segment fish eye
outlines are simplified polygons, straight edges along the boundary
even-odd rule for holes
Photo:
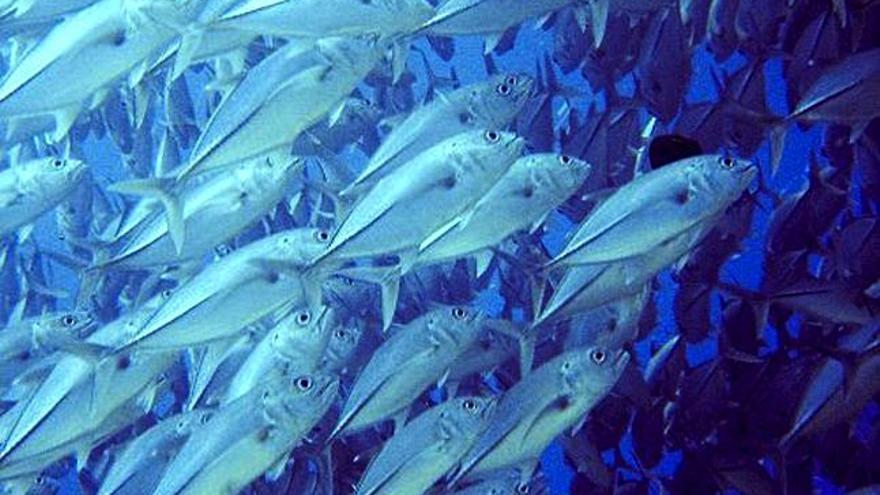
[[[325,243],[329,241],[330,235],[326,230],[320,230],[315,233],[315,238],[318,242]]]
[[[606,360],[607,356],[605,352],[601,350],[593,350],[590,356],[593,361],[597,364],[601,364]]]
[[[307,377],[300,377],[296,382],[296,386],[302,391],[307,391],[311,389],[313,385],[311,378]]]
[[[460,307],[456,307],[452,309],[452,314],[455,319],[460,320],[464,319],[467,315],[467,314],[466,310]]]
[[[74,316],[70,315],[67,315],[62,318],[62,324],[67,327],[70,327],[76,324],[77,320]]]
[[[200,424],[206,424],[211,419],[212,415],[211,413],[208,413],[201,415],[199,419]]]
[[[344,329],[337,329],[334,333],[335,337],[338,339],[344,339],[347,335],[347,334]]]
[[[467,399],[463,402],[463,406],[465,410],[472,412],[476,409],[476,404],[473,400],[469,399]]]
[[[44,476],[42,475],[37,475],[34,480],[35,484],[40,485],[46,484],[45,483],[46,481]]]
[[[517,493],[523,495],[527,495],[530,491],[530,487],[525,483],[521,483],[517,485],[516,489]]]
[[[54,159],[52,163],[52,167],[56,169],[60,169],[64,167],[64,161],[58,158]]]
[[[494,143],[498,142],[500,138],[500,134],[496,131],[487,131],[484,136],[486,140],[490,143]]]
[[[499,85],[496,88],[497,92],[503,96],[506,96],[510,94],[511,90],[510,86],[504,83]]]
[[[169,289],[166,289],[162,291],[161,295],[163,298],[167,298],[171,297],[172,293],[173,292]]]
[[[572,163],[572,158],[567,155],[563,154],[559,156],[559,161],[562,165],[566,165],[566,166]]]
[[[517,77],[515,76],[509,76],[505,81],[507,85],[511,86],[511,87],[516,85],[518,81]]]
[[[305,325],[309,323],[311,319],[310,313],[307,311],[302,311],[296,316],[296,320],[299,325]]]
[[[720,163],[724,168],[728,169],[732,169],[735,163],[733,159],[730,157],[725,156],[720,159]]]

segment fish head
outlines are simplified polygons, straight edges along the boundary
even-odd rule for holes
[[[344,369],[358,346],[363,333],[361,328],[357,325],[340,325],[335,328],[332,333],[322,361],[322,368],[331,371],[340,371]]]
[[[532,177],[540,186],[546,188],[553,197],[560,197],[560,200],[566,199],[586,181],[592,171],[592,166],[585,161],[566,154],[542,153],[525,156],[524,160],[530,160],[529,166],[533,171]]]
[[[274,240],[270,256],[276,261],[296,267],[304,266],[324,252],[329,245],[331,234],[327,230],[315,228],[303,228],[290,230],[278,235]]]
[[[466,349],[477,342],[483,333],[484,314],[472,307],[466,306],[441,306],[425,314],[425,321],[432,344],[439,347]]]
[[[97,322],[91,312],[83,310],[76,310],[53,315],[46,315],[34,322],[35,331],[52,333],[61,332],[76,338],[80,338],[85,336],[90,328]]]
[[[44,183],[50,187],[69,188],[78,183],[84,178],[89,168],[85,162],[69,157],[47,157],[40,160],[38,172],[40,178],[40,182]]]
[[[518,113],[522,110],[534,91],[535,87],[535,78],[523,73],[509,73],[494,75],[484,82],[474,85],[469,100],[469,109],[474,113],[481,124],[496,127],[505,127],[511,123]]]
[[[313,310],[306,308],[295,311],[282,320],[278,325],[278,331],[272,333],[271,345],[283,355],[289,358],[295,358],[301,369],[310,369],[316,366],[324,352],[330,337],[330,330],[333,326],[334,318],[333,310],[326,306]]]
[[[472,162],[492,167],[502,164],[506,170],[514,161],[522,155],[525,149],[525,139],[511,132],[501,131],[493,129],[464,133],[454,138],[454,146],[468,151],[475,160]]]
[[[563,385],[570,390],[603,396],[612,388],[631,359],[629,353],[623,350],[613,350],[598,346],[594,346],[585,349],[571,352],[561,360],[559,370],[563,378]]]
[[[719,155],[705,155],[699,158],[708,182],[711,189],[720,200],[727,202],[731,202],[738,198],[754,180],[758,172],[757,166],[751,161],[736,158],[726,154]]]
[[[497,402],[495,398],[489,397],[468,396],[452,399],[451,409],[450,413],[457,422],[467,430],[477,432],[487,425],[489,420],[494,412]]]
[[[305,158],[294,156],[290,156],[285,153],[278,153],[276,154],[271,154],[262,159],[257,160],[255,163],[248,163],[246,169],[242,170],[245,174],[250,174],[252,181],[245,181],[254,184],[255,193],[281,188],[285,189],[296,176],[305,167]]]
[[[324,373],[312,373],[291,376],[290,385],[285,396],[286,407],[289,412],[307,417],[311,417],[313,421],[321,417],[337,398],[339,381],[335,375]]]

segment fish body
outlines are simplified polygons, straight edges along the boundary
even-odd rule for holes
[[[241,82],[223,101],[211,117],[194,147],[189,162],[179,174],[179,178],[225,166],[290,145],[304,131],[344,103],[346,97],[373,67],[384,53],[383,44],[370,39],[328,38],[312,42],[292,42],[277,50],[249,71]]]
[[[490,130],[467,132],[448,139],[423,152],[415,158],[378,182],[353,208],[351,213],[341,224],[334,235],[328,248],[319,259],[346,259],[395,253],[405,250],[412,250],[433,231],[463,212],[497,181],[521,152],[524,142],[512,134]]]
[[[629,360],[629,355],[621,351],[610,351],[600,348],[590,348],[563,353],[528,374],[501,397],[489,426],[462,460],[455,478],[460,478],[466,474],[473,475],[507,467],[513,467],[523,462],[538,459],[544,450],[556,436],[574,425],[611,390]]]
[[[551,261],[550,266],[606,263],[647,254],[705,219],[720,213],[741,194],[755,176],[756,170],[750,162],[721,155],[703,155],[682,160],[645,174],[623,186],[597,208],[574,233],[567,246]]]
[[[98,495],[117,495],[143,493],[154,488],[161,477],[161,473],[183,446],[194,429],[208,422],[215,413],[207,410],[193,410],[169,416],[134,438],[114,461],[109,471],[102,481]]]
[[[468,210],[461,222],[438,237],[432,237],[429,242],[422,242],[418,256],[420,264],[453,259],[498,245],[506,238],[520,230],[535,231],[554,208],[570,197],[584,183],[592,168],[586,162],[563,155],[553,154],[532,154],[519,159],[477,203]]]
[[[131,347],[159,349],[177,349],[235,336],[246,326],[286,304],[294,304],[302,295],[302,286],[296,267],[301,266],[323,248],[326,240],[317,229],[299,229],[278,233],[250,244],[213,263],[187,281],[172,294],[141,329],[117,349]]]
[[[478,83],[457,89],[415,110],[394,128],[371,157],[365,168],[343,194],[362,189],[364,185],[372,184],[434,145],[463,132],[479,129],[502,129],[508,126],[525,104],[534,86],[534,80],[526,74],[498,74]]]
[[[89,167],[82,161],[70,158],[46,157],[15,165],[0,172],[0,235],[8,234],[36,220],[39,216],[55,207],[69,196],[86,175]]]
[[[413,31],[432,16],[434,10],[425,0],[381,0],[366,2],[358,0],[313,0],[269,2],[262,0],[243,1],[219,17],[217,25],[230,29],[242,30],[260,34],[291,38],[320,38],[330,36],[348,36],[377,35],[384,38],[404,35]]]
[[[455,465],[476,440],[491,418],[493,403],[491,399],[476,397],[457,397],[440,404],[424,412],[410,422],[385,443],[379,453],[371,462],[358,485],[357,494],[362,495],[377,495],[381,494],[410,495],[422,494]]]
[[[237,400],[223,407],[204,425],[193,432],[189,439],[169,466],[154,493],[160,495],[223,493],[236,493],[281,460],[299,443],[326,412],[336,398],[338,382],[329,375],[289,375],[277,369],[261,385]]]
[[[333,330],[333,320],[332,311],[323,308],[315,313],[306,309],[295,311],[280,320],[254,349],[230,382],[224,402],[229,403],[242,396],[259,383],[271,368],[277,365],[276,361],[289,362],[290,369],[302,374],[313,373],[317,371]]]
[[[181,220],[184,239],[178,251],[167,216],[158,211],[161,206],[150,194],[160,193],[160,186],[154,187],[151,180],[133,183],[135,191],[149,195],[126,218],[111,246],[113,253],[110,258],[95,265],[95,268],[144,269],[198,259],[246,228],[268,212],[283,199],[304,164],[300,159],[273,156],[256,158],[221,174],[216,174],[184,189],[174,198]],[[132,191],[133,187],[129,186],[122,191]]]
[[[347,400],[333,434],[353,432],[368,427],[405,410],[411,401],[419,395],[431,384],[441,379],[458,356],[478,340],[482,319],[479,314],[460,307],[444,307],[430,312],[401,328],[378,349],[358,376]]]

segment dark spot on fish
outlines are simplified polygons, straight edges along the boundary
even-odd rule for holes
[[[528,185],[522,189],[522,194],[524,197],[529,198],[533,196],[534,192],[534,187],[530,185]]]
[[[120,46],[125,43],[126,39],[126,35],[124,30],[121,30],[114,33],[112,40],[113,45],[118,46]]]
[[[675,200],[677,204],[683,205],[687,203],[689,199],[689,195],[687,191],[680,191],[675,195]]]
[[[263,442],[267,441],[269,439],[270,435],[270,431],[269,427],[264,427],[266,428],[263,428],[258,432],[257,437],[258,441]]]
[[[18,359],[22,361],[26,361],[30,359],[31,355],[30,351],[29,350],[25,350],[18,354]]]
[[[561,411],[566,409],[571,406],[572,402],[569,396],[565,395],[560,397],[556,399],[553,405],[554,408]]]
[[[472,115],[467,112],[463,112],[459,114],[459,121],[464,124],[468,124],[472,122],[473,120]]]
[[[440,181],[440,185],[445,188],[448,189],[452,189],[457,184],[457,180],[455,176],[456,175],[450,175]]]
[[[700,144],[696,140],[683,136],[675,134],[658,136],[653,139],[649,147],[649,157],[652,169],[658,169],[668,164],[684,159],[703,154],[703,150]]]
[[[116,368],[120,370],[124,370],[129,368],[131,363],[130,357],[128,356],[122,356],[117,360],[116,364]]]

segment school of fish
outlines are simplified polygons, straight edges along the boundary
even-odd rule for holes
[[[251,494],[326,495],[727,494],[880,493],[880,2],[873,0],[0,0],[0,333],[0,494],[198,495]]]

